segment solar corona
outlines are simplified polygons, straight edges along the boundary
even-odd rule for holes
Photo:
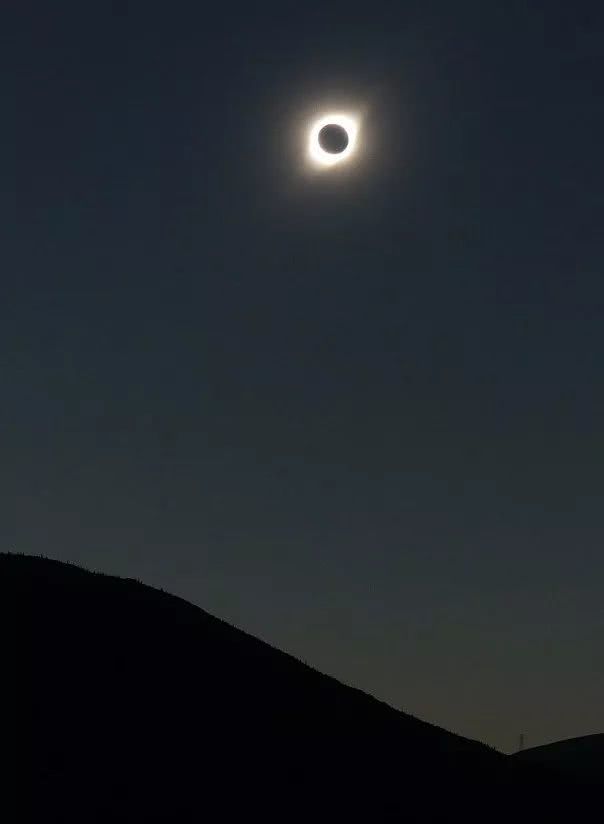
[[[357,151],[359,126],[357,118],[348,114],[334,113],[323,116],[315,121],[310,128],[308,138],[308,154],[311,161],[317,166],[330,167],[349,161]]]

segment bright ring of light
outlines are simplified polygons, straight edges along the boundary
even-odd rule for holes
[[[355,151],[357,142],[358,130],[358,122],[353,116],[342,114],[330,114],[319,119],[312,126],[309,133],[308,151],[310,159],[317,164],[324,166],[331,166],[348,160]],[[331,153],[324,150],[319,143],[319,133],[324,127],[332,124],[340,126],[346,131],[348,138],[348,144],[342,152],[336,153]]]

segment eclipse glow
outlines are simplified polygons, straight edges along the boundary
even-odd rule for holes
[[[348,114],[334,113],[322,117],[313,123],[309,131],[308,152],[310,159],[315,163],[322,166],[332,166],[349,160],[355,152],[357,147],[359,126],[358,119]],[[341,127],[346,133],[348,140],[347,144],[342,151],[333,152],[327,151],[322,147],[319,138],[320,133],[323,128],[330,125]]]

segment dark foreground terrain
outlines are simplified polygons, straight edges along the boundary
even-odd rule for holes
[[[551,744],[530,748],[516,754],[516,758],[527,763],[541,765],[557,771],[561,776],[570,776],[581,779],[590,779],[604,787],[604,733],[586,736],[559,741]]]
[[[0,554],[0,595],[5,629],[7,672],[18,675],[18,706],[27,720],[21,742],[27,791],[21,807],[39,822],[220,822],[225,821],[400,822],[589,821],[590,787],[463,738],[408,716],[315,670],[180,599],[130,580],[105,576],[47,559]]]

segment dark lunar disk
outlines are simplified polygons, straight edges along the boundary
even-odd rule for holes
[[[333,154],[339,154],[345,150],[349,141],[347,132],[342,126],[335,124],[328,124],[319,131],[318,140],[320,147],[326,152]]]

